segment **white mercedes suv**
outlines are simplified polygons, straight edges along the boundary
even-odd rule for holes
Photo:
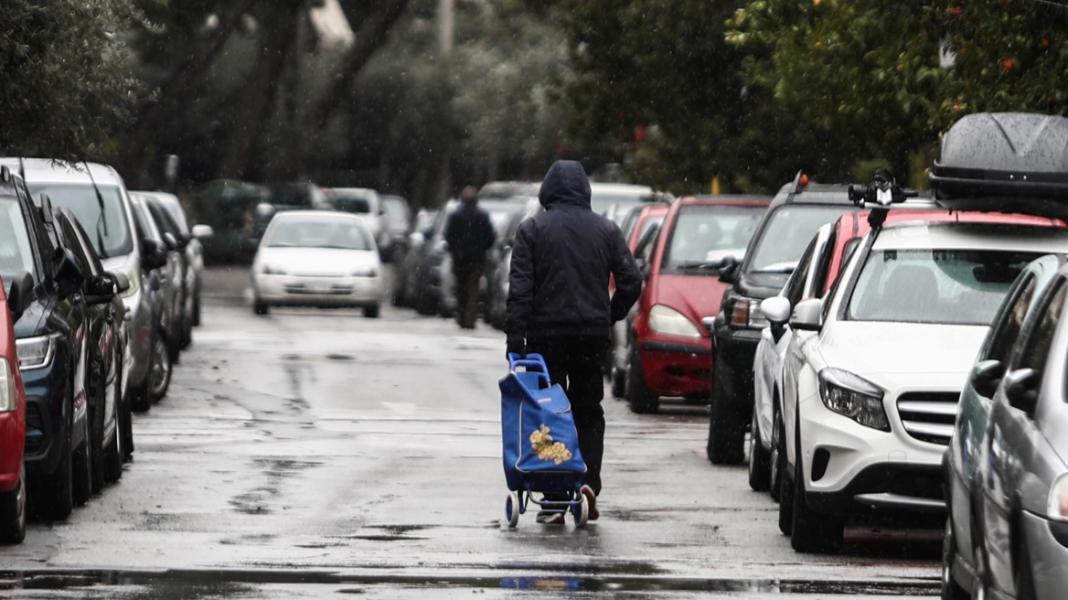
[[[791,535],[792,547],[801,552],[833,551],[841,544],[844,525],[906,514],[914,525],[925,512],[940,520],[944,514],[940,461],[952,431],[958,397],[993,314],[1018,273],[1034,257],[1068,248],[1068,231],[1054,221],[1036,217],[987,213],[932,210],[918,212],[915,221],[894,220],[869,232],[832,289],[823,299],[805,300],[793,308],[792,329],[816,331],[815,335],[794,337],[783,361],[783,444],[787,459],[780,491],[780,528]]]

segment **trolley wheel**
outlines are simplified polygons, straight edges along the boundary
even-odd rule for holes
[[[518,523],[520,512],[520,502],[518,493],[512,491],[508,496],[506,500],[505,511],[509,529],[510,528],[515,528]]]
[[[588,521],[589,511],[589,503],[587,497],[583,494],[579,494],[580,499],[578,503],[572,506],[572,512],[575,519],[576,527],[581,528],[585,527]]]

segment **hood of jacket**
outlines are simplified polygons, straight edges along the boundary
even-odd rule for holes
[[[590,208],[591,189],[587,175],[580,162],[574,161],[565,161],[561,160],[553,163],[542,182],[539,194],[539,202],[547,208],[554,203],[567,204]]]

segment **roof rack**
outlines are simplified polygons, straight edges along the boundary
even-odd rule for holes
[[[892,205],[904,203],[908,199],[920,196],[917,191],[898,186],[893,176],[883,170],[875,172],[871,182],[866,185],[849,185],[848,190],[849,198],[855,205],[870,210],[868,218],[869,223],[873,229],[879,228],[885,221],[888,211]]]

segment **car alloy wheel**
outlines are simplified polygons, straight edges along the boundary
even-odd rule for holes
[[[172,364],[166,342],[161,334],[157,334],[152,346],[148,391],[151,398],[156,401],[162,399],[168,390],[171,376]]]

